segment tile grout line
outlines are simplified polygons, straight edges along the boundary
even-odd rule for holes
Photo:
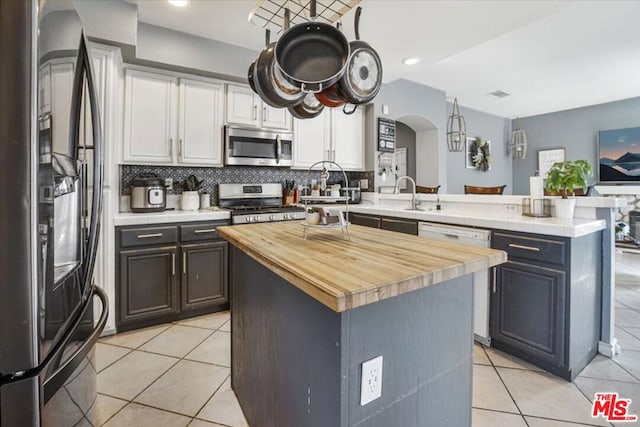
[[[484,348],[483,347],[483,351],[485,351],[485,354],[489,360],[491,364],[494,371],[503,385],[508,394],[515,406],[519,413],[521,418],[527,427],[529,427],[529,425],[525,418],[523,413],[516,401],[511,392],[504,381],[502,377],[498,371],[496,366],[491,358]]]
[[[231,378],[231,374],[229,372],[229,374],[220,384],[209,397],[201,407],[197,411],[195,416],[191,418],[195,419],[198,415],[211,400],[221,388],[226,381]],[[201,419],[201,420],[205,421],[210,422],[209,420]]]
[[[137,404],[172,413],[193,419],[196,418],[169,410],[155,407],[150,405],[134,401],[136,399],[170,370],[183,360],[191,362],[202,363],[209,365],[230,369],[229,367],[216,364],[185,359],[191,352],[219,330],[223,326],[231,319],[229,319],[221,324],[218,328],[214,329],[207,328],[193,327],[192,328],[211,331],[206,337],[205,337],[188,352],[183,356],[179,358],[163,354],[140,350],[141,347],[166,332],[178,323],[172,323],[165,324],[170,326],[133,349],[116,345],[113,346],[130,349],[131,351],[119,359],[119,360],[136,351],[142,353],[152,354],[177,359],[169,368],[164,371],[153,381],[149,384],[141,391],[130,400],[119,397],[109,395],[104,393],[99,393],[114,398],[128,402],[102,424],[103,426],[130,404]],[[226,380],[226,378],[217,389],[208,398],[205,404],[212,398]],[[196,415],[203,409],[202,406]],[[192,327],[187,325],[178,325],[181,326]],[[117,362],[113,362],[110,366]]]

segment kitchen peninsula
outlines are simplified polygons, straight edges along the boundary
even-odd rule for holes
[[[307,241],[302,238],[303,229],[298,222],[218,227],[218,233],[232,244],[230,265],[232,302],[232,384],[250,425],[263,426],[408,426],[471,426],[472,372],[472,273],[506,262],[506,252],[431,240],[359,226],[350,226],[351,242],[334,230],[313,230]],[[382,355],[381,397],[361,406],[362,363]]]

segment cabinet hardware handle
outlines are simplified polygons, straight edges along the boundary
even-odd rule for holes
[[[187,253],[185,252],[183,252],[183,260],[182,264],[183,274],[186,274],[187,266]]]
[[[176,261],[175,257],[175,253],[172,253],[172,276],[175,276],[176,273],[175,269]]]
[[[173,138],[170,138],[169,141],[169,154],[171,158],[173,154]]]
[[[210,229],[196,230],[195,229],[194,234],[209,233],[217,232],[216,231],[215,227],[214,229]]]
[[[510,243],[508,246],[514,248],[522,249],[531,251],[540,252],[540,248],[536,247],[527,246],[523,245],[515,244]]]
[[[181,137],[179,140],[179,157],[182,158],[183,150],[183,141]]]
[[[497,268],[495,267],[493,267],[493,277],[492,290],[495,295],[497,288]]]
[[[262,118],[263,123],[265,121],[267,117],[267,113],[266,106],[263,106],[262,113],[263,117]]]
[[[138,239],[153,238],[158,237],[162,237],[163,235],[163,233],[154,233],[152,234],[141,234],[137,236]]]
[[[256,120],[257,120],[257,105],[254,105],[253,108],[254,112],[254,116],[253,119]]]
[[[330,150],[327,150],[327,160],[331,161],[331,154]]]
[[[331,160],[335,162],[335,150],[336,152],[335,148],[333,151],[332,149],[332,158]]]
[[[443,236],[448,237],[446,238],[459,239],[460,237],[460,236],[453,234],[443,234]]]

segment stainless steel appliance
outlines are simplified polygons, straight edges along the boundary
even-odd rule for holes
[[[225,164],[230,165],[271,166],[277,166],[286,167],[292,165],[293,134],[291,132],[255,129],[230,126],[225,126]]]
[[[418,234],[420,237],[437,240],[446,240],[466,245],[490,248],[491,232],[488,230],[456,226],[445,224],[423,222],[419,223]],[[490,345],[489,326],[489,308],[490,284],[488,271],[480,271],[473,274],[474,290],[474,330],[475,340],[486,345]]]
[[[361,201],[361,188],[358,182],[358,185],[344,188],[341,188],[340,192],[342,197],[349,197],[349,204],[359,204]]]
[[[136,213],[159,212],[164,211],[166,207],[166,189],[164,186],[164,180],[152,173],[146,174],[141,173],[134,177],[130,183],[130,208],[132,212]]]
[[[303,207],[289,205],[289,206],[282,205],[282,198],[283,196],[282,185],[278,183],[264,183],[260,184],[219,184],[219,203],[220,207],[231,210],[232,214],[232,224],[241,224],[263,222],[270,222],[290,220],[301,220],[305,218],[305,211]]]
[[[87,41],[82,32],[81,20],[70,1],[61,8],[58,2],[23,0],[0,2],[0,161],[0,171],[4,183],[0,188],[0,237],[11,246],[0,252],[0,406],[0,426],[66,426],[92,424],[90,413],[96,397],[96,371],[92,362],[94,345],[105,324],[108,305],[104,294],[93,282],[93,272],[99,236],[102,204],[102,144],[97,95]],[[52,87],[51,64],[64,62],[69,84]],[[67,105],[59,110],[50,101],[54,89],[57,105]]]

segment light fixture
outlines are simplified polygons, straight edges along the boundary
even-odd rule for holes
[[[516,118],[516,130],[513,131],[510,145],[512,152],[512,159],[525,159],[526,155],[527,147],[527,138],[526,134],[524,130],[520,129],[520,125],[519,118]]]
[[[421,60],[421,58],[419,57],[409,57],[404,59],[403,58],[402,63],[405,65],[413,65],[418,64]]]
[[[447,143],[449,152],[460,152],[464,150],[466,139],[466,127],[464,117],[459,112],[457,98],[454,99],[452,112],[448,119],[447,128]]]
[[[167,0],[168,3],[174,6],[179,7],[183,7],[187,6],[188,2],[188,0]]]

